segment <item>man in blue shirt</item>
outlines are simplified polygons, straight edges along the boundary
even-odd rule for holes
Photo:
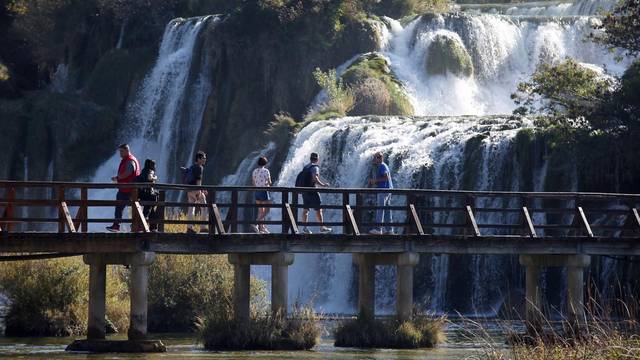
[[[369,185],[374,186],[380,189],[392,189],[393,185],[388,165],[384,161],[384,157],[381,152],[377,152],[374,156],[373,161],[376,170],[375,177],[369,180]],[[391,193],[386,193],[382,192],[377,194],[377,206],[382,208],[376,209],[376,223],[381,223],[392,224],[392,217],[391,210],[383,208],[390,205],[391,197]],[[385,234],[394,234],[392,226],[388,225],[372,229],[369,233],[378,235]]]

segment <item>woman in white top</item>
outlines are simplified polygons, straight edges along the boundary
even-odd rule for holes
[[[255,169],[252,174],[252,182],[254,187],[270,187],[272,184],[270,173],[266,166],[268,163],[267,157],[261,156],[258,160],[258,168]],[[270,195],[268,191],[265,190],[261,191],[256,191],[254,195],[257,204],[267,204],[271,203]],[[268,207],[260,207],[258,213],[257,222],[263,221],[269,212],[270,208]],[[254,231],[262,233],[269,233],[266,227],[263,223],[258,225],[253,225]]]

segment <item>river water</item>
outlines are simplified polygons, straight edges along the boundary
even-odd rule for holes
[[[165,334],[150,336],[155,339],[161,339],[168,349],[167,353],[159,354],[89,354],[65,352],[65,347],[75,339],[72,338],[0,338],[0,358],[23,359],[93,359],[97,360],[110,359],[224,359],[319,359],[405,359],[409,360],[418,359],[450,360],[457,359],[483,359],[485,350],[488,344],[502,351],[508,351],[504,346],[502,327],[493,322],[483,326],[483,330],[475,331],[478,327],[468,324],[450,323],[445,331],[447,339],[446,343],[435,349],[402,350],[339,348],[333,347],[333,340],[327,336],[323,337],[318,345],[310,351],[229,351],[217,352],[205,351],[193,335],[175,334],[171,335]],[[112,339],[125,339],[120,334]]]

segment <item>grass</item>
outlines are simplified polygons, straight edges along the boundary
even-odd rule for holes
[[[335,334],[335,347],[385,348],[406,349],[413,348],[432,348],[445,341],[443,329],[445,322],[445,318],[421,318],[410,321],[401,322],[397,320],[380,320],[359,316],[355,319],[346,321],[337,328]]]
[[[89,267],[83,264],[81,256],[61,259],[30,261],[4,262],[0,264],[0,291],[8,297],[10,303],[6,319],[6,336],[72,336],[84,334],[87,327],[88,305],[88,283]],[[115,330],[126,333],[129,322],[129,300],[125,269],[121,267],[111,267],[107,277],[106,312],[108,321]]]
[[[253,311],[248,322],[241,322],[234,319],[232,310],[229,306],[226,312],[220,312],[206,316],[199,323],[199,336],[206,350],[307,350],[313,348],[317,343],[320,336],[320,329],[316,315],[312,307],[301,307],[295,306],[289,317],[282,313],[273,314],[268,311]]]

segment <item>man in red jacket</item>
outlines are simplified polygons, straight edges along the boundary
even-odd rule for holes
[[[141,170],[138,160],[130,152],[129,144],[123,144],[118,147],[121,159],[117,175],[111,179],[119,183],[133,183],[140,174]],[[115,220],[112,226],[105,227],[108,230],[114,232],[120,232],[120,220],[122,219],[123,211],[126,206],[125,204],[115,206]],[[132,188],[121,188],[117,191],[116,200],[121,201],[131,201],[131,196]]]

